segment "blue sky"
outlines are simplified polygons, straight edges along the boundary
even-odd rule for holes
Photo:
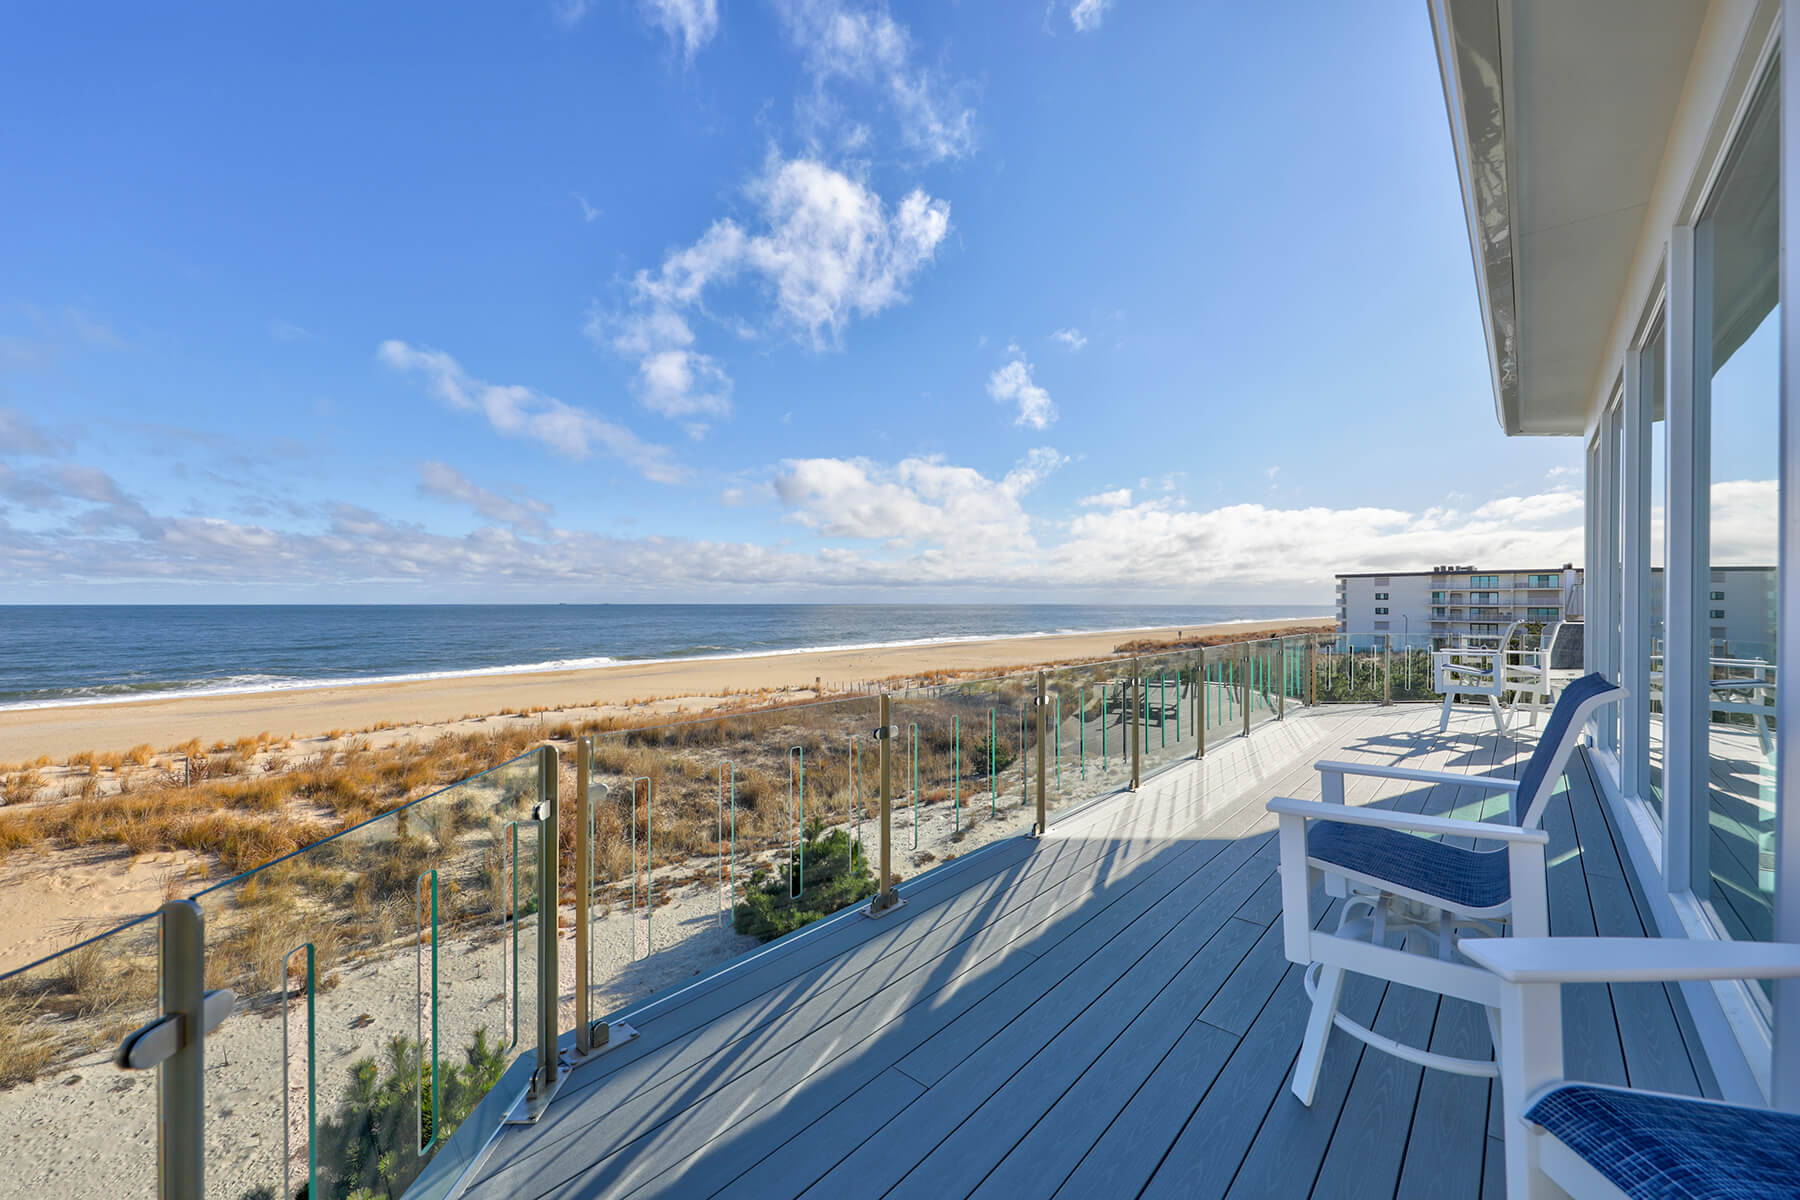
[[[0,441],[0,601],[983,599],[1328,602],[1333,571],[1579,557],[1578,442],[1501,438],[1495,422],[1443,101],[1423,5],[1175,4],[1128,0],[880,5],[842,0],[547,0],[513,5],[43,6],[11,13],[0,46]]]

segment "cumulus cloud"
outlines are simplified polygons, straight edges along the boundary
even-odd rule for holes
[[[1032,365],[1022,355],[991,373],[987,387],[988,394],[997,403],[1015,405],[1017,410],[1014,424],[1043,430],[1057,418],[1057,410],[1048,392],[1032,380]]]
[[[1087,33],[1099,30],[1107,11],[1111,6],[1113,0],[1074,0],[1069,9],[1071,23],[1078,32]]]
[[[789,518],[827,537],[883,541],[897,547],[964,545],[978,548],[987,555],[1021,552],[1031,547],[1030,520],[1021,502],[1023,496],[1066,460],[1051,448],[1035,449],[1001,479],[991,479],[971,468],[948,464],[938,457],[913,457],[888,467],[865,459],[816,458],[786,461],[775,481],[776,497],[789,508]]]
[[[718,0],[642,0],[641,7],[646,20],[668,37],[673,45],[681,51],[685,60],[691,63],[697,53],[717,32],[719,25]]]
[[[1060,343],[1072,352],[1079,352],[1087,343],[1087,339],[1078,329],[1071,327],[1054,331],[1051,335],[1052,339]]]
[[[1115,508],[1129,506],[1132,502],[1132,491],[1128,487],[1107,491],[1081,498],[1078,502],[1081,506],[1092,507]]]
[[[847,117],[833,85],[847,86],[878,98],[891,112],[905,146],[928,161],[965,157],[974,147],[974,112],[940,72],[917,62],[909,29],[892,18],[885,4],[857,4],[839,0],[781,0],[777,8],[790,41],[800,52],[815,88],[803,113],[814,130],[835,130],[843,149],[858,150],[870,137],[867,127]]]
[[[770,316],[746,329],[769,323],[817,349],[836,345],[851,318],[872,315],[906,299],[909,283],[931,262],[948,231],[949,205],[915,189],[890,210],[865,183],[813,159],[773,159],[746,190],[757,216],[749,228],[730,218],[718,220],[693,243],[670,252],[656,270],[641,270],[632,278],[630,306],[622,313],[593,312],[587,327],[589,337],[638,362],[637,394],[646,407],[671,418],[722,417],[730,412],[731,379],[713,358],[696,350],[690,314],[704,311],[707,292],[748,280],[765,299]]]
[[[519,385],[495,385],[469,375],[448,353],[391,339],[378,346],[377,358],[392,369],[423,378],[429,391],[454,410],[479,412],[501,435],[530,438],[558,454],[580,461],[598,450],[614,456],[655,482],[678,482],[684,474],[671,460],[667,448],[644,442],[632,432],[589,411]]]
[[[552,509],[548,504],[527,496],[506,496],[478,486],[449,464],[436,460],[419,463],[420,489],[422,493],[467,506],[488,519],[512,526],[521,532],[541,535],[547,531],[545,519]]]

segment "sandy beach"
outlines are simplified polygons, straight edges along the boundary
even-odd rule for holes
[[[1270,629],[1331,628],[1329,617],[1201,626],[1004,638],[989,640],[617,665],[583,670],[506,674],[0,711],[0,763],[30,761],[46,754],[56,760],[85,751],[115,751],[146,743],[160,750],[198,737],[205,745],[266,732],[307,737],[383,724],[403,726],[437,725],[512,708],[613,709],[654,697],[722,697],[735,693],[812,689],[816,681],[827,691],[860,682],[947,670],[996,672],[1048,662],[1106,657],[1124,642],[1215,635],[1240,636]],[[687,706],[666,702],[657,706],[671,711]]]

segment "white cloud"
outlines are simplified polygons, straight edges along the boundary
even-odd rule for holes
[[[593,413],[519,385],[497,385],[469,376],[448,353],[392,340],[381,343],[376,355],[386,365],[402,373],[422,375],[431,393],[456,410],[481,412],[495,431],[508,436],[532,438],[559,455],[579,460],[588,457],[596,448],[618,458],[654,482],[677,482],[684,474],[670,459],[666,448],[645,442],[628,430]]]
[[[421,481],[435,494],[468,506],[491,522],[461,534],[436,533],[348,503],[283,509],[285,524],[154,514],[97,469],[51,462],[26,469],[0,463],[0,572],[23,598],[49,587],[107,589],[143,580],[177,596],[201,584],[231,595],[254,585],[300,594],[335,587],[344,595],[547,597],[634,596],[697,599],[730,588],[737,594],[790,596],[851,591],[945,595],[1012,593],[1023,587],[1060,595],[1190,596],[1201,585],[1209,596],[1328,601],[1333,572],[1418,569],[1442,561],[1565,562],[1581,558],[1581,511],[1569,492],[1494,498],[1471,509],[1325,508],[1241,504],[1196,510],[1174,495],[1132,502],[1123,489],[1098,495],[1073,518],[1059,523],[1032,515],[1033,502],[1064,457],[1040,448],[997,477],[944,459],[797,459],[781,464],[766,483],[734,479],[725,503],[778,502],[787,519],[822,539],[813,547],[659,536],[628,538],[546,527],[538,502],[478,487],[450,468],[421,467]],[[1771,561],[1773,481],[1733,481],[1714,489],[1714,525],[1723,550],[1741,561]]]
[[[552,509],[547,503],[525,496],[510,497],[479,487],[446,462],[434,460],[419,463],[420,489],[423,493],[468,506],[482,516],[514,527],[524,533],[542,534],[548,530],[544,519]]]
[[[776,496],[790,509],[789,517],[827,537],[875,540],[901,547],[926,545],[970,547],[991,555],[1019,554],[1031,548],[1030,521],[1021,503],[1022,497],[1067,460],[1050,448],[1035,449],[1002,478],[993,481],[972,468],[951,465],[936,457],[907,458],[889,468],[865,459],[819,458],[787,461],[775,481]]]
[[[1711,561],[1716,564],[1768,565],[1779,562],[1779,490],[1777,480],[1715,481],[1710,490],[1711,504],[1708,516]]]
[[[0,406],[0,456],[17,455],[30,455],[37,456],[58,454],[67,450],[67,444],[60,438],[50,433],[26,415],[13,408]]]
[[[1052,339],[1062,344],[1072,352],[1079,352],[1087,343],[1087,338],[1077,329],[1072,327],[1054,331],[1051,335]]]
[[[668,37],[682,53],[685,60],[691,63],[697,53],[717,32],[719,25],[718,0],[642,0],[642,9],[646,19]]]
[[[993,372],[987,386],[988,394],[996,403],[1017,405],[1015,424],[1043,430],[1057,418],[1057,410],[1048,392],[1032,380],[1032,366],[1020,356]]]
[[[267,322],[267,330],[270,337],[278,342],[291,343],[311,340],[313,336],[309,330],[291,321],[276,319]]]
[[[800,50],[816,88],[804,115],[818,129],[836,129],[842,149],[853,152],[869,139],[866,126],[847,117],[829,85],[847,82],[879,97],[891,110],[905,144],[928,161],[963,157],[974,147],[974,112],[938,72],[915,62],[910,30],[894,20],[884,4],[857,4],[839,0],[781,0],[777,7],[791,42]]]
[[[593,206],[582,193],[570,193],[578,202],[584,223],[591,223],[603,216],[603,210]]]
[[[1129,506],[1132,502],[1132,491],[1127,487],[1095,494],[1082,498],[1078,502],[1081,506],[1092,507],[1115,508]]]
[[[1069,13],[1072,25],[1079,32],[1086,33],[1098,30],[1107,11],[1111,6],[1113,0],[1074,0],[1070,7]]]
[[[696,242],[669,253],[656,271],[640,270],[632,280],[632,303],[624,314],[593,313],[587,325],[588,336],[639,362],[638,395],[645,406],[668,417],[727,415],[732,381],[715,360],[692,349],[696,337],[687,314],[703,310],[706,292],[749,277],[769,302],[771,322],[818,349],[836,344],[851,318],[872,315],[906,299],[909,283],[932,261],[948,230],[949,205],[914,189],[890,211],[877,194],[857,179],[812,159],[773,160],[746,190],[758,213],[750,229],[729,218],[716,221]],[[757,326],[740,324],[739,332],[754,336]]]
[[[550,7],[552,18],[559,24],[566,28],[571,28],[582,20],[592,6],[591,0],[551,0]]]

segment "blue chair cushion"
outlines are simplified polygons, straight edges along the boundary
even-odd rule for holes
[[[1567,1084],[1544,1094],[1526,1114],[1634,1200],[1681,1197],[1727,1197],[1757,1200],[1800,1197],[1800,1115],[1588,1084]]]
[[[1594,696],[1618,690],[1616,686],[1599,673],[1590,673],[1568,684],[1561,692],[1535,748],[1519,778],[1520,785],[1515,795],[1512,817],[1513,823],[1521,823],[1533,799],[1544,782],[1552,761],[1564,740],[1580,732],[1571,728],[1575,710],[1583,703]]]
[[[1391,829],[1321,819],[1308,824],[1307,847],[1310,858],[1405,889],[1441,899],[1449,905],[1466,910],[1486,910],[1505,904],[1510,898],[1510,880],[1505,850],[1477,851],[1449,845],[1441,841]]]

